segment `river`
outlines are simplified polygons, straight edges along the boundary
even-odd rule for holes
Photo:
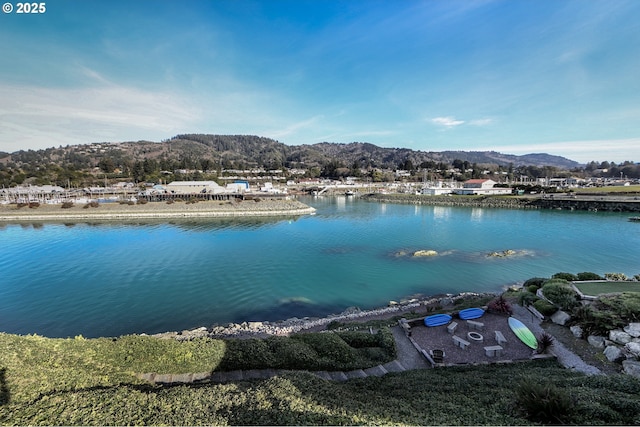
[[[557,272],[621,272],[631,276],[640,272],[640,225],[627,221],[628,214],[573,211],[496,209],[402,205],[368,202],[351,197],[321,197],[300,199],[317,209],[317,214],[293,219],[227,219],[184,221],[0,224],[0,331],[22,334],[34,333],[51,337],[83,336],[89,337],[172,331],[232,322],[285,319],[290,317],[323,316],[355,305],[363,309],[385,306],[390,300],[465,291],[495,292],[532,277],[547,277]],[[487,257],[488,252],[512,250],[517,254],[510,257]],[[435,250],[438,256],[413,257],[417,250]]]

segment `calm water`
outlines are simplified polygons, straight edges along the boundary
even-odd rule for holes
[[[622,272],[628,275],[640,274],[640,224],[626,221],[629,214],[430,207],[371,203],[343,197],[302,200],[318,209],[317,215],[293,219],[134,223],[0,225],[0,330],[18,334],[36,333],[57,338],[81,334],[87,337],[168,331],[222,323],[323,315],[340,312],[351,305],[371,309],[414,294],[430,295],[466,291],[499,291],[505,286],[536,276],[547,277],[556,272]],[[485,253],[507,249],[523,251],[521,256],[508,259],[487,258]],[[401,253],[431,248],[442,254],[437,257],[416,259]]]

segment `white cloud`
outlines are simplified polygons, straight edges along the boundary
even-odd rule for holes
[[[27,148],[37,149],[59,145],[76,144],[101,141],[164,138],[182,130],[200,118],[200,111],[177,95],[167,92],[147,92],[135,88],[113,85],[101,85],[96,87],[68,89],[55,89],[29,86],[0,86],[0,150],[9,152]]]
[[[481,119],[475,119],[470,121],[469,124],[475,126],[485,126],[493,123],[494,122],[493,119],[488,118],[485,118]]]
[[[436,124],[439,125],[444,126],[447,128],[451,128],[464,124],[465,122],[461,120],[456,120],[455,118],[451,117],[438,117],[431,119],[431,122]]]

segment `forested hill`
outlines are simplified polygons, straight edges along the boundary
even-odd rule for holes
[[[73,164],[78,168],[96,167],[105,162],[120,167],[146,160],[155,160],[166,165],[167,170],[174,167],[203,169],[263,167],[270,169],[283,167],[308,169],[314,167],[322,168],[329,164],[348,167],[397,169],[407,165],[419,166],[425,163],[438,163],[451,164],[455,159],[480,165],[519,166],[548,166],[566,169],[578,167],[579,163],[562,157],[545,154],[531,154],[520,156],[491,152],[446,151],[442,152],[412,150],[407,148],[386,148],[367,143],[355,142],[347,144],[325,142],[309,145],[287,145],[269,138],[249,135],[226,135],[182,134],[161,142],[142,141],[115,143],[96,143],[38,150],[19,151],[0,157],[0,163],[48,163]]]

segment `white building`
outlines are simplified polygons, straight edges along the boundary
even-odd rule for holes
[[[188,194],[199,193],[216,194],[225,193],[225,189],[219,185],[214,181],[174,181],[166,185],[166,190],[175,194]]]
[[[467,181],[463,184],[463,188],[455,189],[453,193],[460,195],[490,195],[511,194],[513,189],[509,188],[494,188],[496,182],[490,179],[472,179]]]

